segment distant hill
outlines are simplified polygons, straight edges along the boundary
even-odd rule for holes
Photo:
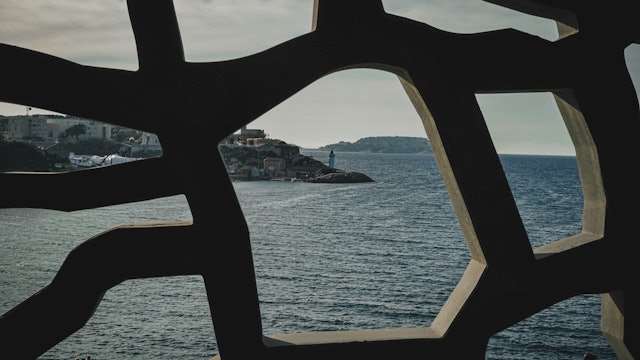
[[[362,138],[353,143],[342,141],[341,142],[320,147],[319,150],[331,151],[329,150],[348,152],[390,153],[431,153],[431,148],[428,139],[421,137],[393,136],[378,136],[376,137],[368,137]]]

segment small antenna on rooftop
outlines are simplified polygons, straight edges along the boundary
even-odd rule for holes
[[[29,116],[29,112],[33,109],[29,106],[27,106],[26,109],[26,115]]]

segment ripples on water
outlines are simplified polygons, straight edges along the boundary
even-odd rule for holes
[[[337,153],[335,167],[366,173],[377,182],[358,184],[315,184],[295,182],[238,182],[234,185],[249,226],[264,330],[266,334],[349,329],[429,326],[462,275],[470,256],[443,183],[432,156],[423,155]],[[217,352],[203,281],[198,275],[127,281],[110,290],[86,326],[46,353],[41,359],[69,359],[89,355],[94,359],[207,359]],[[191,216],[183,196],[72,213],[28,209],[0,209],[0,287],[0,312],[4,312],[51,281],[68,252],[87,238],[118,224],[129,222],[188,220]],[[574,157],[508,156],[504,155],[502,160],[524,223],[534,247],[581,232],[582,196]],[[489,343],[486,359],[581,359],[584,352],[592,352],[602,359],[616,359],[600,333],[599,295],[584,295],[562,302],[494,336]],[[321,161],[327,160],[327,152],[304,150]]]

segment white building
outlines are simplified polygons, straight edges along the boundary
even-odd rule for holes
[[[68,157],[70,163],[75,166],[89,168],[89,167],[106,166],[120,164],[133,161],[142,160],[139,158],[126,157],[115,154],[108,155],[104,156],[92,155],[78,155],[71,152]]]
[[[72,117],[57,115],[46,115],[39,114],[35,115],[13,116],[8,117],[6,133],[8,140],[14,140],[37,139],[44,141],[56,141],[66,130],[75,125],[80,124],[85,125],[85,134],[79,136],[79,139],[96,138],[100,138],[110,140],[111,136],[112,125],[96,121],[76,117]]]
[[[159,137],[155,134],[146,132],[143,132],[140,138],[140,144],[143,145],[160,145]]]

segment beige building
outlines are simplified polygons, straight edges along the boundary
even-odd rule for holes
[[[39,114],[35,115],[25,115],[8,117],[6,133],[8,140],[20,140],[35,139],[45,141],[56,141],[66,130],[75,125],[81,124],[85,126],[85,133],[79,137],[80,139],[93,138],[100,138],[110,140],[111,136],[112,125],[92,120],[75,117],[71,117],[59,115],[48,115]]]
[[[272,176],[286,176],[285,160],[283,158],[273,157],[266,157],[263,161],[263,166],[265,175]]]

